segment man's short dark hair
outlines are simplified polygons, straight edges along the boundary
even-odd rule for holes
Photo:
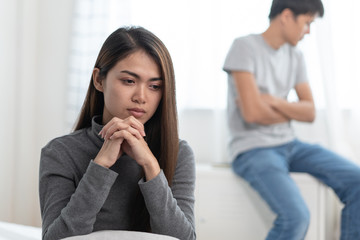
[[[288,8],[289,9],[294,13],[295,17],[301,14],[319,14],[320,17],[323,17],[324,13],[324,8],[322,3],[321,0],[273,0],[269,17],[270,20],[274,19],[277,15],[281,14],[283,10]]]

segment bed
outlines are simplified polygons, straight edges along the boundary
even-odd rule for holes
[[[111,240],[115,239],[130,240],[176,240],[176,238],[171,237],[162,235],[147,233],[140,232],[120,231],[99,231],[87,235],[64,238],[67,240],[97,240],[104,239]],[[0,240],[41,240],[41,228],[5,222],[0,222]]]
[[[11,223],[5,222],[1,222],[0,220],[0,240],[41,240],[41,228],[34,227]]]

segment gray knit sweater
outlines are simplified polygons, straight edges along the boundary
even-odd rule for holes
[[[100,117],[94,117],[91,128],[78,130],[71,134],[51,140],[41,151],[39,190],[42,221],[43,239],[59,239],[71,236],[87,234],[101,230],[132,230],[134,215],[138,207],[136,199],[142,195],[144,201],[150,217],[150,226],[153,233],[167,235],[182,239],[196,239],[194,223],[194,204],[195,166],[193,152],[185,141],[180,141],[178,159],[172,185],[170,188],[163,172],[153,179],[145,182],[142,177],[142,169],[134,160],[127,156],[122,156],[109,170],[93,162],[103,143],[103,139],[97,135],[103,126],[97,123]]]

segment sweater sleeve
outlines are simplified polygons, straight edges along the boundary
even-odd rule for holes
[[[140,180],[139,185],[145,200],[146,205],[150,215],[150,221],[152,232],[160,234],[172,236],[184,240],[189,240],[196,239],[194,216],[194,209],[195,169],[195,164],[193,152],[189,146],[184,140],[180,142],[177,165],[174,176],[172,186],[168,187],[168,183],[163,171],[155,178],[147,182]]]
[[[40,203],[42,219],[42,238],[48,240],[65,238],[70,236],[87,234],[92,232],[97,213],[100,211],[118,174],[91,161],[88,166],[85,173],[76,187],[74,170],[71,166],[69,161],[55,149],[50,147],[44,147],[41,153],[40,168],[39,185]]]

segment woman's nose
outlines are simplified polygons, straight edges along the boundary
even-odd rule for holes
[[[132,101],[137,103],[142,104],[146,102],[145,100],[146,98],[146,90],[145,86],[137,86],[134,92],[132,99]]]

